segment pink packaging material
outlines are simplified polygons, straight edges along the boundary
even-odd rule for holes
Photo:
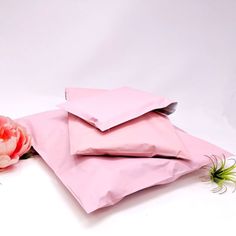
[[[161,112],[165,114],[169,114],[174,112],[177,103],[169,100],[163,97],[153,95],[145,92],[130,88],[125,87],[121,88],[108,91],[104,91],[98,94],[93,94],[92,96],[84,98],[80,97],[79,99],[67,101],[67,102],[58,106],[86,121],[90,124],[96,127],[102,131],[107,130],[125,122],[140,116],[148,112],[153,110]]]
[[[188,159],[188,152],[182,141],[178,136],[175,129],[166,115],[154,112],[149,112],[139,117],[131,120],[104,132],[102,132],[81,119],[69,113],[69,122],[70,146],[71,154],[89,155],[135,156],[139,157],[168,156]],[[76,90],[74,89],[66,89],[66,98],[70,101],[79,100],[83,94],[81,89]],[[104,91],[97,90],[93,92],[93,95],[104,93]],[[112,112],[118,108],[113,108]]]
[[[41,113],[20,119],[17,121],[27,128],[28,132],[32,135],[33,146],[62,182],[65,186],[78,201],[87,213],[89,213],[101,208],[115,204],[128,195],[151,186],[165,184],[173,181],[183,175],[193,171],[209,163],[209,160],[203,155],[220,155],[224,154],[227,157],[233,155],[228,152],[218,147],[200,139],[194,137],[176,128],[176,132],[188,148],[190,156],[190,160],[182,159],[154,158],[114,158],[89,156],[79,159],[77,155],[70,155],[69,144],[68,121],[67,112],[59,110]],[[94,92],[94,90],[85,90],[80,90],[80,94],[87,96]]]

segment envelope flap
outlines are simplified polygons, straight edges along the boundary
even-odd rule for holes
[[[58,106],[73,114],[79,117],[87,122],[92,125],[103,131],[107,130],[123,123],[136,118],[148,112],[153,111],[160,112],[166,114],[170,114],[174,112],[177,104],[177,102],[168,99],[164,97],[154,95],[149,93],[134,89],[126,87],[120,88],[108,91],[103,90],[99,91],[91,96],[82,97],[76,97],[75,93],[75,89],[66,89],[66,96],[70,99],[65,103]]]

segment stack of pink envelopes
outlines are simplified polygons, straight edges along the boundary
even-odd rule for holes
[[[231,156],[232,154],[214,145],[190,135],[176,127],[171,123],[168,115],[175,111],[177,103],[168,99],[130,88],[122,88],[111,90],[106,90],[71,88],[66,90],[67,101],[60,106],[61,110],[48,111],[17,120],[27,128],[33,139],[33,146],[62,182],[74,196],[85,210],[89,213],[106,206],[113,205],[128,195],[151,186],[168,183],[209,163],[209,159],[205,155],[220,155]]]

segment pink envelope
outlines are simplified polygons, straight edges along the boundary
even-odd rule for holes
[[[132,156],[139,157],[152,157],[165,156],[183,158],[188,159],[189,157],[188,151],[184,144],[177,134],[175,129],[168,118],[164,115],[159,114],[152,112],[143,115],[107,131],[103,132],[88,124],[78,117],[71,115],[69,117],[70,148],[71,154],[88,155]]]
[[[75,99],[70,100],[58,106],[73,114],[79,117],[87,122],[92,125],[103,131],[107,130],[125,122],[131,120],[140,116],[150,111],[156,110],[165,114],[169,114],[175,111],[177,103],[168,99],[135,89],[126,87],[117,89],[101,91],[98,93],[94,93],[89,96],[83,97],[79,96],[75,96]]]
[[[70,146],[71,154],[88,155],[100,155],[123,156],[148,157],[159,156],[169,156],[189,159],[189,154],[184,144],[177,134],[175,129],[166,115],[154,112],[149,112],[139,117],[131,120],[104,132],[101,131],[76,116],[69,114],[69,126]],[[78,101],[79,105],[80,99],[84,96],[83,92],[87,90],[75,89],[66,89],[66,97],[68,101]],[[104,90],[96,90],[90,96],[86,96],[87,98],[94,97],[97,93],[97,97],[102,94],[104,94]],[[111,114],[119,108],[114,107],[110,109]],[[103,119],[102,114],[100,114],[100,118]]]
[[[17,121],[27,128],[28,132],[32,135],[34,148],[51,168],[64,185],[70,191],[87,213],[92,212],[100,208],[112,205],[118,202],[123,198],[128,195],[151,186],[165,184],[173,181],[183,175],[193,171],[209,163],[209,159],[204,156],[213,154],[218,155],[232,156],[232,154],[214,145],[200,139],[194,137],[177,128],[176,132],[188,148],[191,159],[187,160],[181,159],[155,158],[115,158],[88,156],[83,158],[79,158],[75,155],[70,155],[70,151],[68,125],[68,116],[67,112],[60,110],[54,110],[26,117]],[[80,93],[88,96],[94,91],[83,89]]]

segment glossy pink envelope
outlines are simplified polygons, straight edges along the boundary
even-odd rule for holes
[[[33,138],[33,145],[36,150],[50,167],[65,186],[74,196],[87,213],[92,212],[100,208],[112,205],[118,202],[123,198],[128,195],[151,186],[165,184],[173,181],[183,175],[198,169],[210,161],[203,155],[212,155],[210,154],[221,155],[225,153],[226,157],[233,155],[228,152],[218,147],[200,139],[194,137],[176,128],[176,132],[188,148],[190,156],[190,160],[180,159],[156,158],[117,158],[88,156],[79,159],[76,155],[70,155],[70,151],[68,125],[68,116],[67,112],[60,110],[56,110],[37,114],[17,120],[25,126]],[[88,95],[94,91],[91,90],[81,90],[81,94]]]
[[[169,114],[175,111],[177,103],[168,99],[135,89],[126,87],[117,89],[104,91],[103,92],[95,93],[88,97],[81,97],[76,96],[76,99],[70,100],[63,104],[59,105],[60,107],[73,114],[79,117],[87,122],[92,125],[103,131],[107,130],[125,122],[131,120],[140,116],[150,111],[156,110],[165,114]]]
[[[70,145],[71,154],[88,155],[96,155],[127,156],[143,157],[164,156],[168,156],[189,159],[189,154],[184,144],[177,134],[175,129],[166,115],[154,112],[149,112],[137,118],[136,118],[103,132],[76,116],[69,114],[69,123]],[[84,96],[84,89],[66,89],[66,98],[70,101],[80,101],[80,98]],[[100,94],[104,94],[104,90],[94,90],[91,96],[85,96],[89,98],[97,94],[98,98]],[[111,107],[111,113],[119,108],[114,107],[113,110]]]

